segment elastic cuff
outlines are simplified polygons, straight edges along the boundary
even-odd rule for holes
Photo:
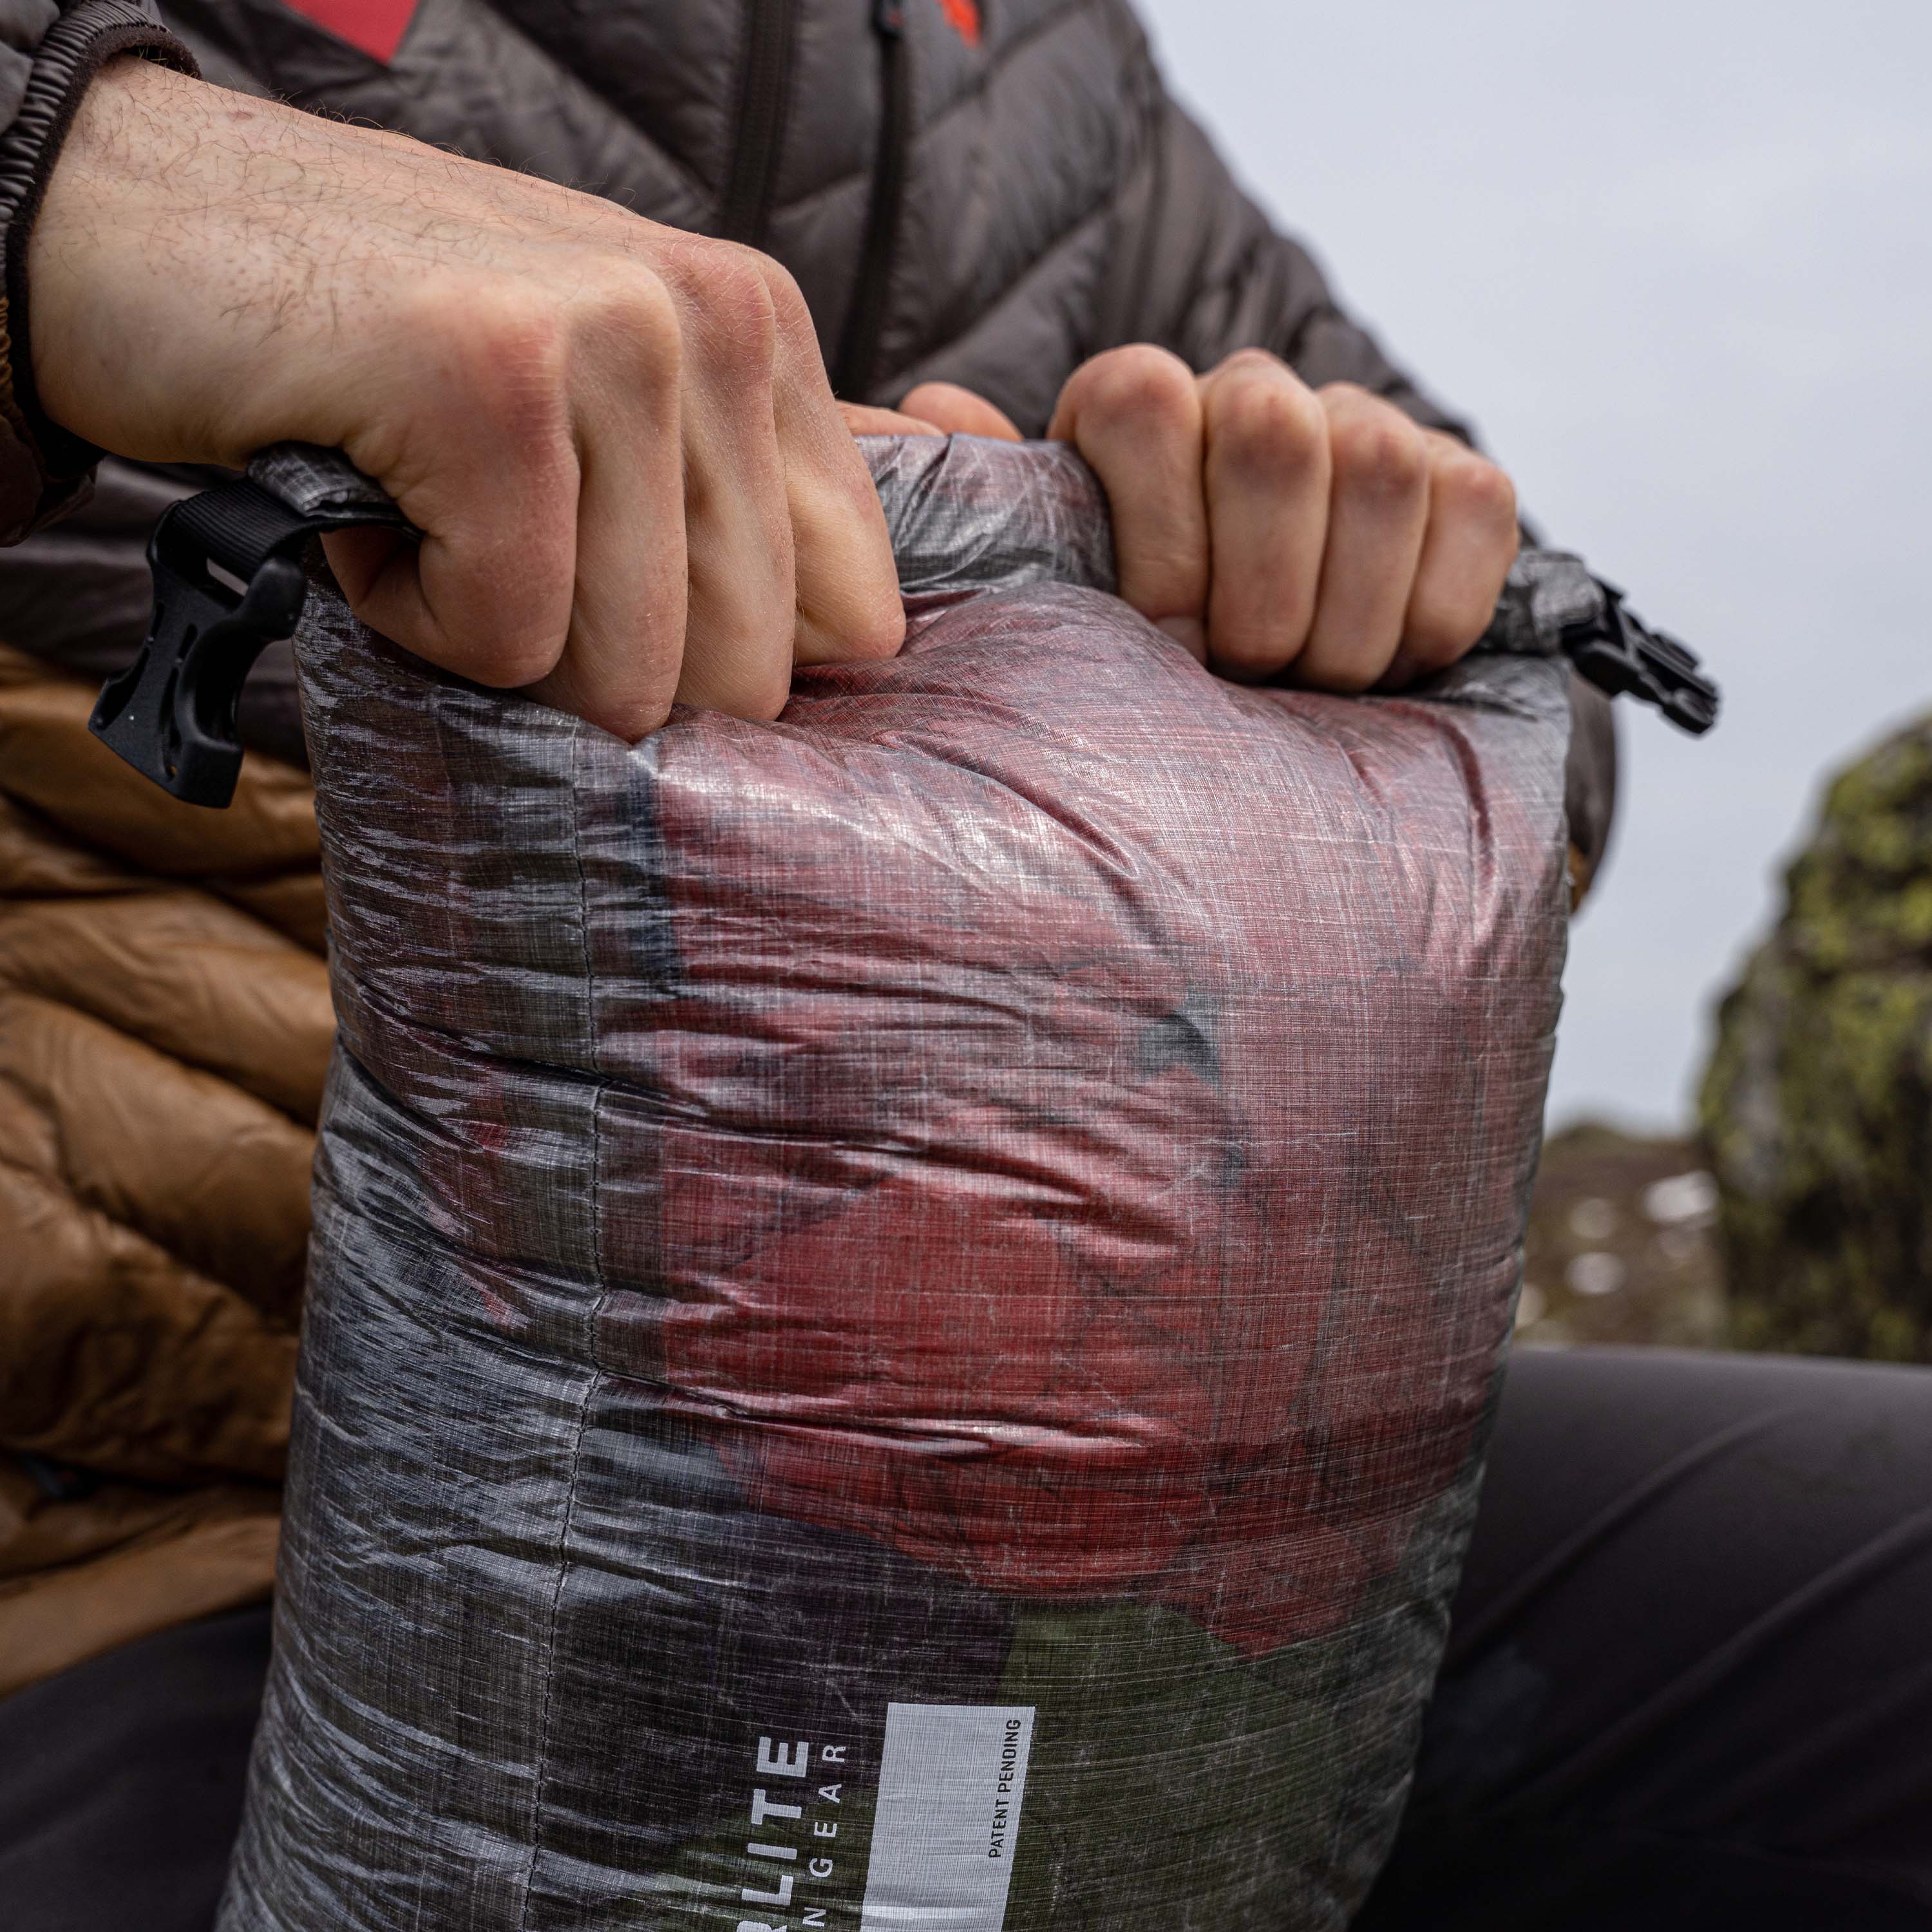
[[[106,62],[129,52],[199,78],[198,69],[190,52],[134,0],[83,0],[62,14],[39,46],[19,112],[0,137],[0,242],[4,242],[4,292],[0,294],[0,471],[31,463],[38,488],[25,477],[0,478],[0,542],[15,541],[70,506],[83,494],[100,451],[50,421],[41,406],[32,371],[26,267],[32,229],[51,173],[87,88]]]

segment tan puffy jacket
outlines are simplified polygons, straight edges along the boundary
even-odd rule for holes
[[[233,809],[221,814],[172,804],[86,735],[92,686],[0,647],[0,1694],[170,1623],[265,1598],[271,1583],[308,1216],[308,1168],[333,1025],[322,951],[322,906],[311,787],[300,770],[251,755]]]

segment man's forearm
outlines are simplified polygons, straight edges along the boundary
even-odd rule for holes
[[[659,226],[592,196],[126,62],[88,88],[47,188],[30,260],[40,388],[48,416],[79,438],[146,460],[239,464],[265,444],[291,438],[341,448],[390,492],[424,537],[419,547],[368,532],[329,538],[331,560],[362,616],[400,644],[481,682],[522,687],[632,738],[655,727],[677,700],[770,717],[785,703],[794,659],[890,654],[904,630],[882,513],[832,398],[803,298],[782,268],[748,250]]]
[[[32,353],[28,267],[31,244],[45,188],[93,78],[105,63],[133,53],[192,72],[189,54],[137,0],[84,0],[58,10],[47,0],[0,0],[0,543],[13,542],[68,506],[83,488],[97,451],[52,422],[41,406]]]

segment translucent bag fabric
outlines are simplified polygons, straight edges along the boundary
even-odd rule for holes
[[[444,676],[373,638],[327,590],[314,596],[297,650],[323,832],[341,1036],[324,1120],[275,1656],[224,1931],[800,1932],[1281,1932],[1343,1925],[1394,1831],[1468,1529],[1515,1292],[1565,942],[1566,668],[1544,655],[1526,572],[1486,650],[1417,698],[1352,699],[1221,683],[1113,596],[1104,501],[1067,452],[960,440],[870,444],[912,620],[896,661],[806,671],[776,724],[686,712],[635,748],[558,713]]]

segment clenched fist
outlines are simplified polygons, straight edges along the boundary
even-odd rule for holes
[[[604,201],[394,136],[326,121],[124,58],[91,86],[51,178],[29,250],[34,362],[44,406],[68,430],[127,457],[233,465],[284,438],[340,448],[384,486],[424,535],[421,547],[366,530],[326,538],[331,562],[358,616],[408,650],[484,684],[520,688],[634,739],[662,722],[675,698],[766,718],[786,702],[794,662],[892,655],[903,639],[903,616],[883,512],[832,397],[806,304],[788,274],[762,255],[654,224]]]
[[[1104,352],[1082,366],[1065,385],[1048,434],[1074,443],[1100,477],[1112,506],[1122,596],[1220,672],[1251,680],[1284,674],[1310,687],[1342,692],[1396,687],[1456,661],[1484,634],[1519,544],[1514,490],[1504,472],[1451,436],[1420,428],[1392,406],[1349,384],[1310,389],[1280,360],[1258,350],[1239,352],[1204,377],[1160,348],[1140,344]],[[985,400],[952,386],[928,383],[908,394],[898,413],[847,412],[855,428],[915,428],[1015,437],[1012,424]]]

